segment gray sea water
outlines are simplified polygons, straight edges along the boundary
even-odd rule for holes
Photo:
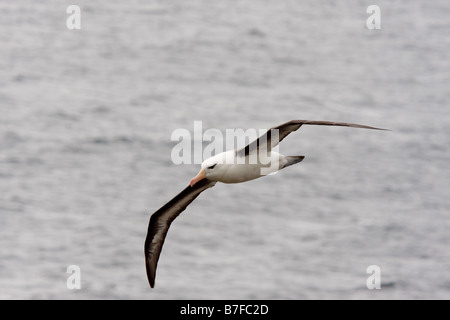
[[[347,1],[303,0],[157,1],[153,0],[109,1],[1,1],[0,7],[0,299],[450,299],[450,170],[450,23],[450,1]],[[193,130],[194,120],[202,121],[204,129],[268,128],[293,119],[345,121],[389,128],[390,132],[355,129],[305,126],[282,142],[280,153],[307,156],[303,162],[272,176],[237,185],[220,184],[204,193],[172,224],[159,264],[155,289],[148,288],[142,251],[150,215],[184,188],[199,169],[198,165],[173,165],[171,133],[178,128]],[[81,7],[81,30],[66,29],[67,9],[72,3]],[[366,29],[367,9],[372,3],[381,7],[381,30]],[[69,265],[80,266],[81,290],[69,290],[66,285]],[[369,265],[380,266],[381,290],[369,290],[366,285]]]

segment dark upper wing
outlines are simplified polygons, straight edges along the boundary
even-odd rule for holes
[[[187,187],[175,197],[151,216],[148,228],[148,232],[145,244],[145,254],[147,275],[149,283],[152,288],[154,287],[155,278],[157,265],[165,238],[171,224],[178,216],[200,193],[216,184],[216,182],[205,179],[195,184],[193,187],[189,186]]]
[[[267,151],[269,151],[285,138],[289,134],[297,130],[303,125],[316,125],[335,126],[339,126],[360,128],[380,130],[387,130],[383,129],[369,126],[347,123],[339,122],[321,121],[299,120],[293,120],[280,125],[269,129],[265,134],[261,136],[256,140],[252,142],[244,148],[237,151],[238,156],[248,156],[252,152],[256,150],[261,147],[266,148]]]

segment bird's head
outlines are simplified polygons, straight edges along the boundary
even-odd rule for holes
[[[190,183],[191,187],[192,187],[198,182],[206,178],[213,181],[217,181],[223,176],[225,172],[224,159],[225,157],[223,153],[214,156],[207,159],[202,163],[200,172],[192,179]]]

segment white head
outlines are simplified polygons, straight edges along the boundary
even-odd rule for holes
[[[190,185],[193,186],[198,182],[206,178],[213,181],[218,181],[226,172],[226,159],[227,153],[225,152],[216,155],[207,159],[202,163],[200,172],[191,180]]]

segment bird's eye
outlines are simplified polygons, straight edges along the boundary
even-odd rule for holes
[[[213,165],[208,167],[208,169],[212,169],[217,165],[215,164]]]

